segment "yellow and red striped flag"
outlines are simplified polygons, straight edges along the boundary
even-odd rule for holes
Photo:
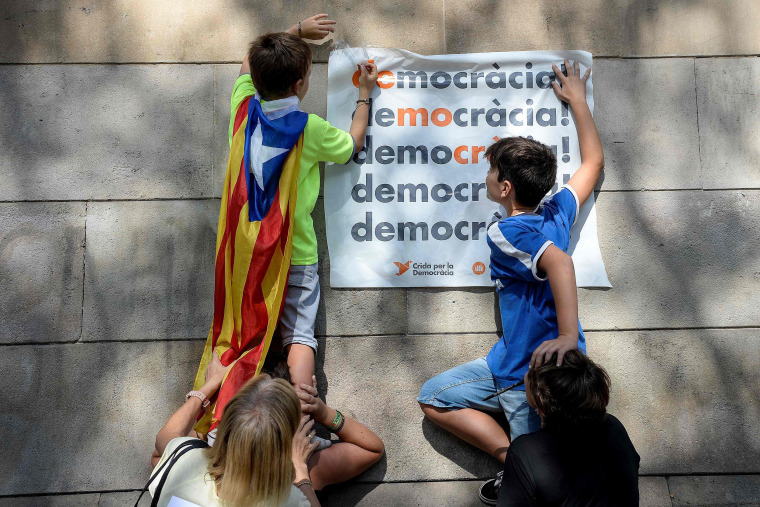
[[[216,244],[214,314],[212,325],[195,380],[195,390],[204,384],[205,371],[215,350],[220,357],[223,365],[235,364],[227,373],[211,410],[207,410],[195,426],[196,431],[206,433],[218,425],[225,405],[243,384],[260,372],[279,318],[286,289],[291,256],[297,185],[304,130],[309,115],[299,110],[297,101],[268,118],[263,112],[258,95],[245,99],[238,108],[233,126],[233,136],[221,204]]]

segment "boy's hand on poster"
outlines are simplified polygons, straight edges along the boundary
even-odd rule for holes
[[[561,335],[557,338],[552,340],[548,340],[540,344],[534,351],[530,361],[529,368],[535,368],[549,362],[554,354],[557,353],[557,366],[561,366],[563,361],[564,355],[567,351],[577,349],[577,336],[575,337],[565,335]]]
[[[358,65],[361,74],[359,78],[360,90],[369,93],[376,84],[378,76],[377,66],[373,63],[367,62]]]
[[[569,60],[565,59],[565,66],[568,72],[566,77],[556,65],[551,65],[560,84],[555,81],[552,82],[552,87],[559,98],[572,106],[580,101],[585,102],[586,98],[586,84],[591,72],[591,68],[587,69],[583,77],[580,77],[580,68],[577,59],[571,67]]]
[[[336,21],[328,19],[328,14],[319,14],[308,18],[300,22],[301,27],[300,36],[304,39],[315,40],[319,40],[334,32],[334,26]]]

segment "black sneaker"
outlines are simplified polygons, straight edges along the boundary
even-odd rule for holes
[[[497,505],[498,492],[502,481],[503,471],[497,473],[497,476],[484,482],[479,489],[479,497],[482,502],[488,505]]]

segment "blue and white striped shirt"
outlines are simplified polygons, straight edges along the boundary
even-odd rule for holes
[[[576,220],[579,209],[577,196],[571,187],[566,186],[533,212],[506,218],[492,224],[488,229],[487,242],[491,250],[490,264],[492,280],[497,284],[503,332],[502,337],[492,348],[486,359],[489,367],[499,385],[504,386],[515,383],[524,377],[533,351],[544,341],[557,338],[558,334],[557,314],[553,295],[545,275],[538,271],[537,264],[544,251],[552,244],[566,252],[570,241],[570,229]],[[585,337],[579,323],[578,349],[585,353]]]

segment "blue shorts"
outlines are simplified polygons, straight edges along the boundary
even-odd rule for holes
[[[280,332],[282,339],[283,348],[295,343],[306,345],[312,348],[316,355],[317,349],[317,341],[314,335],[315,324],[320,297],[320,289],[317,263],[310,265],[290,265],[287,290],[283,303],[282,313],[280,319]]]
[[[454,410],[464,408],[470,408],[485,412],[504,412],[510,427],[510,439],[513,440],[521,435],[538,431],[541,426],[540,418],[532,407],[528,405],[525,391],[511,390],[487,401],[483,401],[484,398],[496,392],[498,387],[488,366],[485,358],[479,358],[446,371],[428,380],[422,387],[417,401],[422,404]]]

